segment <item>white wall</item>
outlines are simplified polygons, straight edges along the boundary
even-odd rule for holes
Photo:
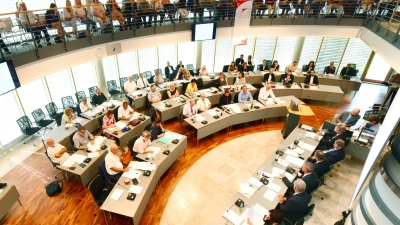
[[[293,26],[270,26],[250,27],[249,36],[259,37],[262,36],[318,36],[329,37],[360,38],[366,42],[369,46],[386,60],[396,70],[400,71],[400,65],[396,64],[395,59],[400,59],[400,50],[394,47],[364,27],[321,26],[301,26],[295,25]],[[95,53],[99,47],[103,53],[103,57],[107,57],[105,45],[98,45],[80,50],[66,53],[61,55],[41,60],[37,62],[24,65],[17,68],[17,73],[21,83],[24,84],[53,73],[67,68],[98,59]],[[174,43],[187,42],[191,42],[191,31],[177,32],[134,38],[128,40],[120,41],[122,52],[127,52],[157,46]],[[217,28],[216,39],[231,38],[232,28]]]

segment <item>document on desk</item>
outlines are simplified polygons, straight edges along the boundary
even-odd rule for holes
[[[235,113],[240,113],[241,111],[240,107],[238,105],[234,104],[229,104],[231,105],[226,105],[223,107],[230,109]]]
[[[285,159],[287,161],[293,164],[294,164],[300,168],[301,168],[304,162],[302,159],[295,157],[294,157],[291,155],[287,155]]]
[[[247,183],[241,183],[239,184],[240,188],[239,186],[239,191],[238,191],[239,193],[244,195],[245,197],[249,198],[255,193],[256,189],[252,187]]]
[[[3,191],[3,189],[0,189],[0,195]]]
[[[318,86],[309,86],[310,90],[317,90],[318,88]]]
[[[84,114],[90,117],[92,117],[97,113],[93,112],[95,111],[89,110],[85,112],[84,113]]]
[[[313,127],[303,124],[302,123],[301,128],[307,131],[312,131]]]
[[[73,124],[66,124],[65,126],[66,128],[70,128],[74,126]]]
[[[316,147],[316,146],[311,145],[303,142],[304,141],[300,141],[298,144],[299,147],[305,150],[312,151],[314,151]]]
[[[315,133],[311,132],[307,132],[305,136],[310,138],[319,140],[319,142],[322,138],[322,136],[318,135]]]
[[[220,112],[216,112],[214,109],[210,109],[205,112],[211,116],[216,116],[220,114]]]
[[[118,189],[117,187],[113,193],[110,198],[114,200],[119,200],[119,199],[123,193],[125,191],[121,189]]]
[[[273,167],[272,170],[272,176],[276,177],[280,177],[279,173],[280,174],[283,174],[284,172],[284,170],[276,167]]]
[[[227,211],[223,213],[223,217],[224,217],[229,221],[235,225],[241,225],[243,223],[244,219],[240,216],[231,210],[227,210]]]
[[[298,157],[298,153],[290,149],[287,149],[285,152],[285,154],[295,156],[293,157]]]
[[[161,103],[157,104],[157,107],[161,110],[165,110],[166,108],[165,104],[164,103]]]
[[[121,129],[127,126],[128,125],[123,122],[119,121],[115,124],[116,126],[117,127]]]
[[[248,212],[246,213],[248,218],[251,220],[253,220],[256,216],[257,214],[255,209],[254,206],[251,206],[249,210],[248,208]]]
[[[99,145],[99,147],[106,138],[101,136],[96,136],[95,139],[94,143],[95,145]]]
[[[81,163],[87,158],[86,155],[84,155],[74,154],[70,156],[68,160],[69,161],[73,161],[79,163]]]
[[[303,152],[306,151],[300,148],[301,147],[296,147],[293,151],[299,154],[305,153]]]
[[[114,104],[116,106],[118,106],[122,104],[120,101],[114,100],[109,100],[109,103]]]
[[[141,194],[141,193],[143,189],[143,187],[135,185],[132,185],[129,189],[132,193],[139,194],[137,195]]]
[[[66,167],[70,167],[74,165],[75,162],[70,160],[65,161],[62,165],[62,166]]]
[[[254,207],[256,211],[257,215],[261,216],[262,217],[266,216],[264,215],[269,215],[269,211],[257,203],[258,204],[254,205]]]
[[[277,194],[277,193],[270,189],[268,189],[263,196],[265,198],[270,201],[272,201],[276,198]]]
[[[95,158],[99,156],[99,153],[98,152],[94,152],[92,153],[88,153],[88,157],[91,158]]]
[[[287,172],[284,173],[284,174],[289,181],[293,181],[295,177],[295,176]]]
[[[276,192],[279,192],[281,188],[282,187],[272,182],[269,182],[266,186],[270,189]]]
[[[263,183],[256,179],[257,178],[251,177],[245,182],[247,183],[252,187],[258,189],[261,187],[262,187]]]
[[[146,162],[135,162],[131,161],[129,164],[129,166],[131,169],[140,170],[147,170],[154,171],[156,169],[156,165],[154,164],[153,164]]]
[[[78,117],[74,120],[72,121],[75,123],[80,123],[82,120],[83,119]]]
[[[143,95],[143,92],[141,90],[137,90],[137,91],[131,93],[131,96],[137,96],[141,94]]]
[[[100,149],[100,146],[96,144],[96,143],[92,145],[89,141],[89,143],[87,145],[89,151],[95,152],[96,151]]]
[[[283,167],[287,167],[290,163],[285,160],[281,159],[283,158],[278,158],[278,159],[277,163],[283,166]]]
[[[122,176],[123,176],[130,179],[134,179],[134,178],[138,179],[142,173],[142,172],[138,170],[131,169],[128,171],[123,173]]]
[[[177,139],[180,140],[183,138],[183,135],[173,132],[169,131],[166,131],[164,137],[165,137],[171,140]]]
[[[196,114],[195,117],[196,121],[201,122],[206,120],[202,115],[198,114]]]
[[[147,150],[151,150],[156,154],[158,154],[161,150],[161,148],[159,147],[154,146],[150,146],[145,149]]]

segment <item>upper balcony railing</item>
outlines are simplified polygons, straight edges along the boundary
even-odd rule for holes
[[[13,59],[15,65],[18,66],[41,59],[90,46],[120,40],[143,36],[177,31],[190,30],[193,23],[213,21],[218,22],[217,27],[229,27],[234,25],[235,9],[235,2],[227,0],[212,1],[202,1],[198,4],[187,2],[164,4],[160,1],[151,1],[141,0],[135,3],[126,2],[120,3],[110,0],[105,4],[95,4],[58,8],[52,5],[47,9],[29,11],[25,4],[19,6],[18,12],[0,14],[0,40],[1,48],[0,59]],[[329,3],[322,0],[290,2],[285,0],[280,2],[265,0],[265,3],[254,1],[250,26],[277,25],[327,25],[360,26],[364,25],[368,28],[383,32],[385,38],[390,33],[393,38],[391,42],[396,43],[400,28],[397,8],[400,1],[379,3],[367,5],[360,1],[346,0],[339,4]]]

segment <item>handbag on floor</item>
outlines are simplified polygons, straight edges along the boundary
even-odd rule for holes
[[[53,196],[58,194],[61,193],[62,189],[62,184],[63,184],[61,181],[61,187],[59,184],[60,181],[56,181],[58,180],[51,182],[50,184],[46,186],[46,192],[48,196]]]

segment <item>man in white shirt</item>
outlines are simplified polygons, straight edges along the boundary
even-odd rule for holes
[[[146,150],[147,147],[151,145],[151,140],[150,142],[151,135],[150,131],[146,130],[145,129],[142,134],[135,142],[133,147],[133,151],[135,155],[139,153],[141,154],[148,153],[153,153],[153,150]]]
[[[151,85],[150,91],[151,90],[148,94],[148,100],[152,103],[156,103],[161,101],[162,99],[161,100],[161,95],[159,91],[157,91],[155,85]]]
[[[126,94],[127,95],[127,94],[135,92],[137,89],[137,87],[135,81],[134,82],[132,76],[128,76],[128,82],[127,80],[124,84],[124,90]],[[129,100],[130,105],[133,105],[133,100],[132,98],[127,96],[128,100]]]
[[[165,82],[165,81],[161,75],[160,74],[158,70],[155,72],[154,80],[153,78],[155,84],[160,84]]]
[[[48,138],[46,141],[47,145],[47,154],[50,158],[53,163],[63,164],[69,158],[69,154],[65,152],[68,150],[65,147],[58,143],[55,143],[53,139],[52,138]]]
[[[88,102],[86,97],[83,97],[82,100],[81,104],[80,102],[80,107],[81,113],[83,113],[89,110],[93,110],[93,107],[89,101]]]
[[[149,87],[150,85],[147,79],[145,78],[144,77],[142,73],[140,73],[139,78],[137,82],[137,85],[138,89],[141,89]]]
[[[272,84],[267,84],[266,86],[260,89],[259,98],[260,99],[265,100],[269,97],[267,96],[271,96],[271,98],[275,98],[275,96],[272,89]]]
[[[211,108],[211,104],[209,100],[205,97],[205,93],[201,93],[200,95],[200,99],[198,99],[196,105],[199,111],[202,112],[207,110]]]
[[[194,99],[190,99],[188,103],[186,104],[185,105],[183,109],[183,116],[186,118],[192,117],[193,115],[197,114],[198,109],[196,105],[195,106],[195,101]]]
[[[134,114],[134,110],[129,106],[127,101],[124,101],[122,105],[122,106],[119,107],[118,112],[118,116],[119,120],[127,120],[129,121],[133,115]]]
[[[124,168],[120,160],[121,153],[120,152],[117,145],[116,144],[112,144],[110,147],[110,151],[107,154],[105,158],[105,165],[107,173],[111,176],[114,181],[118,181],[121,176],[123,172],[127,172],[129,169],[128,167]]]

